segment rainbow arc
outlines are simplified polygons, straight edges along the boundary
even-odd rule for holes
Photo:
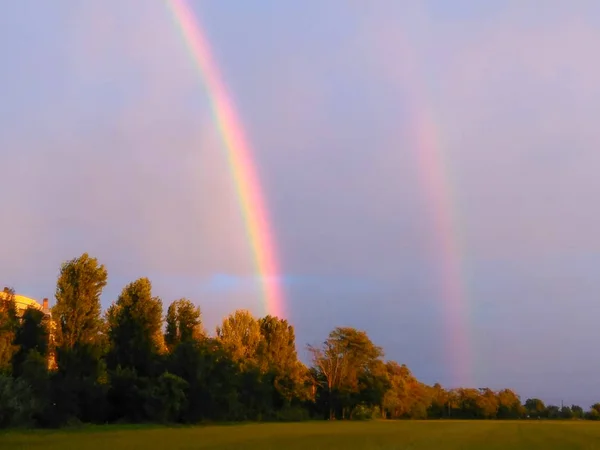
[[[268,211],[254,161],[254,155],[233,102],[210,50],[209,42],[198,19],[184,0],[167,0],[189,50],[192,59],[203,81],[210,100],[214,119],[223,141],[228,163],[234,183],[254,261],[260,280],[263,300],[267,313],[279,317],[284,317],[284,294],[279,278],[279,266]]]

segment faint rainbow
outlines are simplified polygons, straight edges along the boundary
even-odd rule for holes
[[[200,73],[209,96],[215,121],[223,140],[226,153],[247,233],[255,265],[259,273],[264,304],[267,313],[279,317],[284,317],[285,304],[283,290],[279,282],[279,268],[273,235],[267,210],[249,142],[246,137],[241,123],[237,116],[234,104],[219,72],[219,68],[212,56],[208,40],[198,19],[184,0],[166,0],[190,52],[192,59]]]
[[[419,70],[418,60],[411,45],[405,47],[407,84],[410,90],[411,113],[418,167],[432,220],[432,237],[435,260],[438,265],[440,289],[444,309],[445,343],[445,352],[448,366],[451,368],[454,386],[470,386],[472,382],[474,359],[473,344],[470,334],[468,283],[464,268],[464,244],[461,232],[459,216],[459,204],[451,178],[451,164],[445,157],[441,136],[442,132],[441,126],[434,120],[433,107],[434,103],[430,97],[430,91],[423,75]]]

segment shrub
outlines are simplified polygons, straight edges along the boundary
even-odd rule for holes
[[[37,411],[37,404],[30,386],[23,380],[4,375],[0,375],[0,428],[17,427],[25,427],[33,425],[33,419],[34,415]]]
[[[363,404],[359,404],[354,410],[352,416],[352,420],[369,420],[373,419],[374,412],[372,407]]]

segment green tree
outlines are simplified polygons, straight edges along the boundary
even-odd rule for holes
[[[37,410],[37,405],[29,384],[23,379],[0,374],[0,428],[31,426],[34,420],[34,415]]]
[[[574,404],[574,405],[571,406],[571,410],[573,414],[573,418],[582,419],[584,416],[584,411],[582,407]]]
[[[494,391],[488,388],[480,388],[480,396],[478,400],[477,405],[480,411],[480,417],[487,419],[496,418],[499,407],[498,399]]]
[[[52,388],[51,402],[53,406],[53,412],[48,419],[53,425],[58,425],[74,418],[88,422],[103,422],[105,407],[104,402],[106,386],[106,372],[104,358],[104,326],[101,314],[100,298],[107,281],[107,269],[96,260],[85,253],[80,256],[61,264],[55,295],[56,303],[52,310],[52,318],[55,324],[55,349],[58,372],[51,380]]]
[[[169,356],[169,371],[185,380],[187,384],[186,394],[187,402],[182,417],[185,422],[196,423],[202,419],[217,420],[234,420],[243,417],[240,399],[240,376],[239,365],[231,359],[229,352],[225,351],[220,341],[208,338],[201,340],[184,342],[177,346]]]
[[[433,387],[430,389],[431,401],[427,411],[428,417],[433,418],[441,418],[449,416],[449,394],[439,383],[435,383]]]
[[[114,369],[118,366],[134,369],[139,376],[151,376],[155,374],[157,369],[158,356],[164,351],[164,339],[162,333],[162,302],[160,298],[152,296],[152,286],[150,280],[146,278],[141,278],[126,286],[114,304],[107,310],[107,319],[110,348],[108,358],[110,368]]]
[[[185,298],[173,302],[168,309],[166,317],[166,324],[165,343],[169,351],[173,351],[176,346],[183,342],[200,339],[204,334],[201,318],[201,312],[200,308],[195,306],[192,302]]]
[[[526,411],[522,405],[519,397],[516,393],[509,389],[504,389],[498,393],[498,418],[505,419],[513,419],[522,417]]]
[[[327,339],[320,347],[308,346],[308,349],[312,356],[312,363],[325,381],[325,386],[330,419],[334,419],[337,413],[341,414],[342,418],[346,417],[346,409],[352,405],[348,398],[359,390],[360,377],[365,371],[369,371],[377,361],[384,355],[381,348],[373,344],[366,333],[349,327],[337,327],[329,335]]]
[[[0,293],[0,374],[4,373],[6,374],[12,372],[12,364],[13,358],[19,347],[14,344],[15,337],[19,322],[17,316],[14,290],[6,287]]]
[[[296,347],[294,328],[285,320],[268,315],[258,320],[262,339],[260,350],[260,364],[263,372],[271,371],[274,375],[274,384],[277,391],[287,406],[291,404],[294,398],[299,399],[307,399],[308,393],[305,387],[307,379],[307,369],[298,359]]]
[[[263,340],[261,329],[259,323],[248,310],[238,310],[223,320],[222,325],[216,329],[217,338],[222,344],[224,349],[230,353],[233,360],[245,367],[258,364],[258,352]]]
[[[48,354],[49,334],[48,323],[45,319],[45,314],[37,309],[28,306],[23,315],[15,336],[15,344],[18,349],[13,358],[13,374],[16,376],[22,376],[22,366],[27,357],[30,352],[35,352],[47,361]]]
[[[416,379],[406,365],[400,365],[394,361],[388,361],[385,366],[389,382],[389,390],[384,394],[383,401],[383,408],[387,416],[394,419],[403,418],[410,418],[421,419],[426,417],[428,408],[431,406],[434,392]],[[443,402],[441,407],[443,410]]]
[[[574,416],[573,412],[571,408],[571,407],[564,405],[566,406],[562,406],[560,410],[560,417],[563,419],[572,419]]]
[[[548,405],[546,409],[547,413],[546,414],[549,419],[556,419],[560,418],[561,414],[560,411],[560,407],[559,407],[555,405]]]
[[[101,308],[100,297],[107,282],[107,272],[104,266],[99,264],[96,258],[92,258],[85,253],[79,257],[64,263],[61,267],[56,290],[56,303],[52,310],[52,316],[56,324],[56,338],[57,348],[64,352],[72,350],[77,346],[88,345],[94,345],[98,342],[102,329]]]
[[[547,414],[546,407],[543,401],[539,399],[535,398],[531,398],[526,400],[525,404],[524,404],[526,412],[530,417],[545,417]]]

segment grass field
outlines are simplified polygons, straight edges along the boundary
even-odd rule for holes
[[[25,449],[64,450],[71,449],[84,450],[101,449],[113,450],[140,449],[301,449],[305,450],[326,449],[441,449],[445,450],[494,449],[600,449],[600,423],[582,422],[441,422],[437,421],[421,422],[318,422],[291,424],[262,424],[219,426],[167,428],[151,427],[93,427],[76,430],[56,431],[7,432],[0,434],[0,450]]]

